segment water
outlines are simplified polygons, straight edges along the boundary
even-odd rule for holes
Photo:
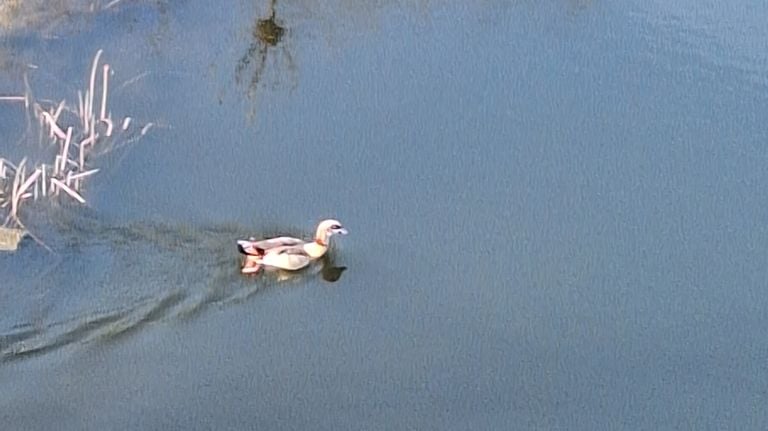
[[[36,92],[55,100],[75,95],[98,48],[115,70],[112,112],[158,126],[118,156],[103,159],[103,171],[88,192],[89,209],[43,207],[29,220],[55,252],[53,256],[27,240],[17,254],[0,256],[0,383],[0,415],[7,429],[185,428],[190,429],[766,429],[768,393],[766,293],[768,151],[765,34],[766,7],[746,0],[726,9],[715,2],[479,2],[449,5],[424,2],[331,3],[277,2],[273,21],[269,3],[131,3],[37,32],[30,30],[5,35],[3,92],[19,92],[21,64],[39,65],[30,78]],[[346,268],[335,282],[325,281],[317,267],[295,276],[240,277],[233,240],[243,235],[279,232],[310,233],[318,220],[338,217],[351,232],[338,242],[327,268]],[[18,134],[18,108],[0,104],[2,131]],[[19,150],[14,139],[2,142],[3,155]]]

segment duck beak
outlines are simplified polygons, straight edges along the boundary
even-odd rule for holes
[[[342,227],[336,230],[336,233],[342,235],[346,235],[348,234],[348,230],[347,229]]]

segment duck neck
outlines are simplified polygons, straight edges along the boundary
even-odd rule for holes
[[[320,226],[319,225],[315,235],[314,242],[319,245],[327,248],[328,244],[329,236],[325,229],[324,229]]]
[[[315,241],[305,244],[304,248],[308,255],[314,258],[318,258],[324,255],[328,248],[326,243],[320,239],[316,239]]]

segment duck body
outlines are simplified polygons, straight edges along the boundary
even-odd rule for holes
[[[314,240],[308,241],[293,237],[283,236],[259,240],[253,238],[237,241],[239,252],[245,255],[241,273],[255,273],[263,266],[293,271],[304,268],[313,261],[322,257],[327,251],[329,238],[335,234],[347,235],[347,231],[337,220],[329,219],[323,221],[318,225]]]

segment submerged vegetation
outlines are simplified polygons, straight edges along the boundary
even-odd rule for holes
[[[247,97],[254,98],[260,85],[264,81],[265,73],[271,62],[276,67],[284,66],[289,73],[289,80],[294,81],[290,73],[295,73],[296,66],[292,55],[287,47],[282,42],[287,30],[281,20],[277,18],[277,0],[269,0],[267,16],[255,18],[251,32],[252,40],[244,55],[239,59],[235,71],[236,81],[240,84],[244,83],[247,87]],[[281,76],[278,71],[274,76],[275,80],[273,84],[277,87],[281,82]],[[293,87],[297,84],[293,81],[290,85]]]
[[[0,233],[0,249],[14,250],[25,229],[22,219],[22,209],[26,202],[39,200],[54,201],[65,199],[85,204],[83,193],[87,181],[100,171],[93,160],[135,141],[146,134],[153,123],[132,127],[132,118],[127,116],[120,118],[113,117],[108,105],[109,80],[112,70],[109,64],[100,64],[102,51],[98,50],[93,60],[87,85],[83,91],[78,90],[76,104],[66,100],[56,101],[34,98],[28,80],[25,76],[25,93],[20,95],[0,95],[0,103],[21,104],[28,118],[26,136],[36,136],[43,151],[42,156],[35,159],[23,157],[18,163],[0,156],[0,222],[3,229]]]

